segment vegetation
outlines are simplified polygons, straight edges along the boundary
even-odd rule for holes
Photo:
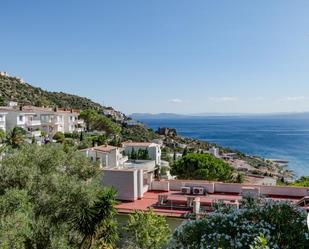
[[[54,136],[53,135],[53,139],[57,141],[57,143],[64,143],[65,141],[65,137],[64,133],[60,132],[56,132]]]
[[[227,163],[208,154],[190,153],[182,157],[182,159],[177,161],[172,165],[171,172],[172,175],[176,175],[178,179],[186,179],[207,180],[211,180],[228,181],[232,180],[232,169]]]
[[[149,154],[147,149],[140,149],[136,152],[133,147],[132,150],[130,154],[129,153],[129,158],[133,160],[150,160]]]
[[[14,127],[13,130],[12,130],[7,133],[6,140],[5,142],[10,146],[13,148],[17,148],[24,144],[26,139],[26,131],[23,129],[19,127]]]
[[[253,243],[254,244],[250,246],[250,249],[270,249],[267,245],[267,241],[263,234],[261,234],[256,238],[255,239]]]
[[[19,149],[11,151],[2,161],[0,167],[0,248],[41,248],[54,249],[87,248],[95,249],[113,245],[117,238],[115,218],[114,199],[115,191],[101,187],[99,167],[76,151],[64,152],[62,145],[56,144],[49,144],[44,146],[31,145],[23,146]]]
[[[204,218],[199,220],[186,222],[175,231],[169,246],[170,249],[187,248],[195,249],[206,248],[227,248],[232,249],[267,248],[280,249],[278,248],[291,249],[302,249],[309,248],[309,235],[306,220],[307,213],[303,210],[298,208],[294,205],[286,202],[277,202],[269,201],[259,204],[255,202],[245,202],[240,210],[232,208],[225,208],[219,205],[214,213],[209,214]],[[268,247],[266,247],[264,238],[266,239]],[[263,237],[257,238],[263,234]]]
[[[85,120],[87,130],[89,131],[93,130],[104,131],[108,137],[109,134],[110,135],[119,135],[121,128],[119,125],[114,122],[109,118],[99,113],[92,109],[87,109],[83,111],[82,111],[80,115],[81,118]]]
[[[134,126],[128,126],[130,127],[123,126],[121,134],[122,138],[124,141],[128,140],[141,142],[147,142],[157,138],[159,138],[159,137],[152,129],[148,129],[145,127],[140,125],[136,125]]]
[[[303,176],[297,180],[293,183],[291,184],[294,186],[296,186],[309,187],[309,176]]]
[[[68,108],[83,109],[88,109],[103,110],[103,106],[90,100],[90,99],[74,95],[61,92],[49,92],[37,87],[34,87],[26,83],[21,83],[17,78],[13,77],[0,76],[0,87],[1,97],[0,102],[2,105],[6,102],[13,100],[23,105],[45,106],[58,107]]]
[[[4,130],[2,129],[0,129],[0,143],[2,143],[5,139],[6,135]]]
[[[170,230],[167,223],[165,218],[161,216],[157,215],[151,209],[145,212],[141,211],[135,211],[135,213],[129,216],[129,220],[127,226],[126,224],[125,230],[127,233],[127,239],[125,244],[125,248],[144,249],[159,249],[163,247],[168,241],[170,237]]]

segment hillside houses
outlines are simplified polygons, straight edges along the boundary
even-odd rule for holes
[[[57,132],[70,133],[76,132],[80,132],[84,130],[84,121],[79,118],[79,110],[70,109],[50,108],[30,106],[20,106],[15,102],[9,102],[8,106],[0,106],[0,128],[6,131],[12,130],[15,127],[19,127],[25,130],[31,134],[31,135],[36,137],[41,135],[41,131],[45,132],[47,135],[52,136]]]

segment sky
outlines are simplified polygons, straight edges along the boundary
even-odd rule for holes
[[[0,70],[19,76],[33,85],[52,91],[62,91],[87,97],[107,106],[111,106],[127,114],[139,112],[156,113],[166,112],[181,113],[256,113],[309,111],[309,0],[232,0],[96,0],[36,1],[0,0],[1,5],[0,58]]]

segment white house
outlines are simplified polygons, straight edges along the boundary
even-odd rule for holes
[[[220,158],[220,153],[219,148],[215,147],[211,147],[209,150],[209,153],[215,157],[218,158]]]
[[[127,142],[122,143],[122,144],[123,147],[126,155],[130,155],[132,152],[133,149],[136,152],[138,152],[138,150],[147,150],[148,152],[148,154],[151,160],[155,160],[155,161],[157,165],[161,165],[161,147],[159,144],[148,142],[134,142],[129,141]]]
[[[123,156],[123,148],[106,145],[103,145],[81,150],[79,151],[93,161],[98,161],[103,172],[102,179],[103,185],[114,187],[117,191],[116,199],[123,200],[132,201],[143,197],[144,193],[151,189],[152,184],[154,177],[154,173],[156,169],[156,164],[154,160],[138,160],[130,161],[127,156]]]
[[[123,149],[121,148],[108,145],[100,145],[102,146],[98,146],[81,150],[81,152],[93,161],[98,161],[102,169],[105,168],[117,168],[124,164],[128,159],[128,157],[123,156],[122,153]]]

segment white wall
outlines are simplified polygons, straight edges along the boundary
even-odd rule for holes
[[[105,169],[107,170],[103,170],[103,178],[102,176],[103,185],[106,186],[113,187],[117,192],[116,199],[121,200],[130,201],[134,201],[140,198],[143,198],[144,193],[148,191],[148,185],[143,185],[143,170],[112,170]]]
[[[131,171],[109,170],[104,170],[103,173],[102,182],[103,180],[103,185],[106,186],[113,187],[117,192],[116,199],[120,200],[124,200],[133,201],[138,199],[138,192],[137,175],[137,171]]]
[[[240,194],[242,191],[242,187],[248,187],[259,188],[261,195],[273,195],[284,196],[301,197],[309,195],[309,188],[303,187],[286,187],[276,186],[254,185],[247,185],[232,183],[222,183],[216,182],[212,183],[207,181],[182,180],[169,180],[170,186],[170,190],[175,191],[180,191],[181,187],[188,186],[192,187],[195,186],[204,186],[210,189],[214,188],[214,192],[229,193],[236,193]]]
[[[0,129],[3,129],[1,130],[6,131],[6,117],[7,113],[0,113]]]

